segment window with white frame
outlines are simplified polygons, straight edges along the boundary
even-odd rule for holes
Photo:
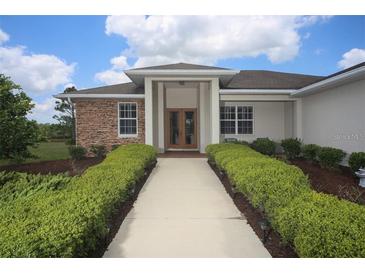
[[[124,136],[132,136],[137,135],[137,104],[133,102],[130,102],[126,103],[119,103],[119,135]]]
[[[237,133],[240,134],[252,134],[253,132],[253,107],[251,106],[237,106]]]
[[[253,134],[253,106],[221,106],[220,109],[220,128],[221,134]]]
[[[220,126],[221,134],[235,134],[236,132],[236,107],[234,106],[224,106],[220,107]]]

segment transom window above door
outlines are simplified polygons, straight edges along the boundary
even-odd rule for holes
[[[253,106],[220,106],[220,130],[221,134],[253,134]]]
[[[138,120],[137,103],[133,102],[130,102],[126,103],[119,103],[118,118],[119,132],[119,136],[124,137],[133,137],[137,136],[137,128]]]

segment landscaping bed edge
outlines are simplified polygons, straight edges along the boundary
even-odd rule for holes
[[[100,241],[99,246],[94,250],[96,251],[88,256],[94,258],[99,258],[103,256],[107,249],[110,244],[119,230],[120,227],[128,214],[133,207],[135,201],[137,200],[139,193],[143,187],[157,163],[157,160],[154,160],[149,166],[145,167],[144,177],[143,175],[134,185],[134,190],[133,194],[128,197],[128,199],[120,203],[115,212],[110,217],[108,221],[108,226],[109,230],[106,237]]]
[[[262,229],[259,222],[267,219],[264,214],[258,209],[253,207],[249,201],[244,195],[243,193],[234,191],[233,185],[226,174],[221,172],[213,161],[208,160],[208,163],[219,179],[226,191],[232,199],[235,205],[240,212],[244,214],[248,223],[254,231],[273,258],[297,258],[298,256],[293,247],[288,244],[283,244],[280,234],[270,227],[268,234],[265,240],[264,239],[265,232]]]

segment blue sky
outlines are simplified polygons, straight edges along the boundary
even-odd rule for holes
[[[261,69],[319,75],[327,75],[358,62],[365,60],[365,16],[303,17],[278,16],[274,17],[218,17],[152,16],[148,17],[138,16],[109,17],[105,16],[0,16],[0,71],[12,77],[33,99],[37,105],[32,118],[42,122],[51,121],[54,101],[52,95],[63,90],[66,85],[74,84],[78,89],[128,81],[122,70],[134,67],[177,62],[181,61],[241,69]]]

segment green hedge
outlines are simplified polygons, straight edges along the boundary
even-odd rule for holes
[[[365,168],[365,152],[353,152],[349,157],[349,165],[351,169],[353,172],[357,172],[360,168]]]
[[[268,155],[270,156],[275,154],[276,147],[275,142],[271,140],[268,138],[258,138],[251,143],[251,147],[255,150],[263,154]]]
[[[106,158],[101,164],[91,167],[80,177],[61,179],[56,176],[57,180],[64,182],[57,187],[42,187],[43,191],[33,191],[26,195],[19,195],[14,199],[0,202],[0,257],[86,257],[93,253],[98,247],[98,243],[104,239],[108,233],[108,220],[119,204],[126,200],[130,194],[130,189],[144,173],[144,168],[156,159],[156,153],[153,147],[145,145],[127,145],[120,147],[108,154]],[[1,191],[10,191],[4,189],[18,189],[7,184],[21,184],[16,177],[27,176],[22,174],[4,175]],[[50,181],[44,178],[45,182]]]
[[[281,141],[281,145],[287,158],[289,159],[293,159],[298,157],[300,155],[301,151],[301,142],[299,139],[295,138],[287,138],[289,139],[284,139]]]
[[[258,153],[246,146],[236,147],[230,145],[220,144],[218,145],[209,145],[207,149],[208,157],[217,164],[219,168],[224,170],[237,189],[246,195],[254,207],[258,207],[264,210],[274,229],[278,231],[286,242],[292,243],[300,257],[365,257],[365,207],[344,200],[340,200],[334,196],[315,192],[309,187],[308,179],[299,168]]]
[[[318,156],[319,162],[322,167],[331,168],[338,168],[341,162],[344,158],[346,154],[343,150],[335,148],[329,147],[321,147],[318,152]]]

